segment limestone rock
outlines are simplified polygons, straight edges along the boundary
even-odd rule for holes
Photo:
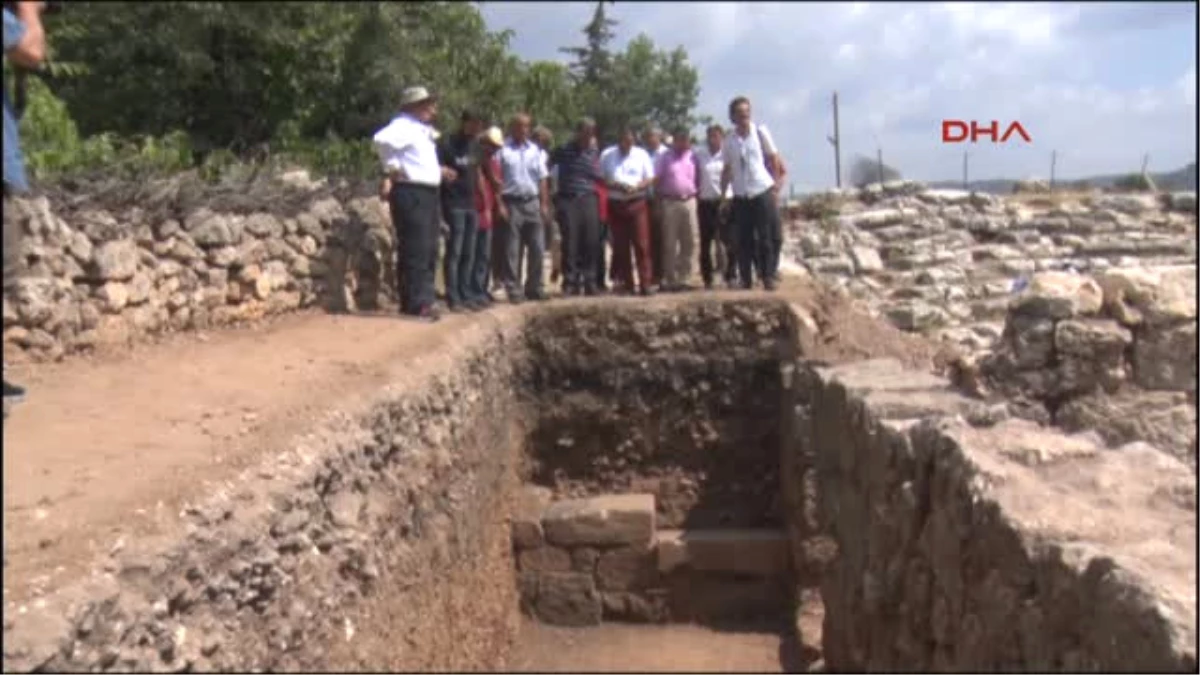
[[[137,269],[139,257],[136,244],[132,240],[123,239],[108,242],[95,249],[93,262],[94,268],[94,277],[101,281],[126,281],[132,278]]]
[[[624,494],[555,502],[544,512],[542,523],[546,539],[550,543],[563,546],[633,544],[649,543],[653,535],[655,519],[655,500],[653,494]]]
[[[1061,272],[1042,272],[1034,276],[1027,288],[1014,298],[1010,306],[1012,312],[1028,316],[1052,319],[1095,315],[1101,308],[1104,296],[1100,286],[1091,278],[1080,275]]]

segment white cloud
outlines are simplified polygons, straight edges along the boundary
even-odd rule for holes
[[[686,48],[701,73],[700,111],[724,120],[727,101],[740,93],[752,98],[757,116],[770,125],[802,187],[829,184],[832,168],[825,136],[832,131],[828,100],[832,92],[839,91],[844,166],[855,152],[873,155],[877,136],[888,160],[910,176],[928,179],[956,178],[961,171],[962,147],[941,144],[940,121],[944,118],[1021,121],[1033,136],[1033,144],[972,145],[972,177],[1045,174],[1051,149],[1060,151],[1060,176],[1126,171],[1149,151],[1154,169],[1170,170],[1194,159],[1196,125],[1195,88],[1195,3],[717,3],[618,3],[609,10],[619,21],[619,43],[643,29],[658,45]],[[577,42],[578,31],[591,13],[591,3],[537,4],[537,20],[515,9],[522,3],[484,4],[485,17],[519,32],[515,47],[544,56],[562,43]]]

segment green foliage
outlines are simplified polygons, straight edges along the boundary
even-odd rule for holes
[[[572,67],[545,61],[526,63],[510,52],[511,31],[489,31],[475,3],[451,2],[400,3],[368,1],[337,3],[283,2],[72,2],[70,10],[46,20],[52,51],[48,72],[51,88],[32,80],[28,111],[22,123],[23,141],[34,175],[43,181],[74,173],[102,172],[137,176],[196,168],[212,179],[242,163],[304,166],[322,174],[364,176],[375,174],[378,163],[368,138],[394,115],[396,98],[403,88],[422,83],[438,92],[440,100],[439,130],[446,134],[456,126],[461,111],[469,105],[501,125],[515,111],[526,110],[562,140],[583,113],[596,117],[607,141],[622,123],[689,123],[698,93],[698,76],[681,49],[664,53],[644,36],[636,37],[622,54],[609,51],[616,21],[607,17],[603,1],[585,32],[585,46],[565,49],[578,60]]]
[[[1114,188],[1121,191],[1147,191],[1152,190],[1152,186],[1145,174],[1133,173],[1119,178],[1114,181]]]

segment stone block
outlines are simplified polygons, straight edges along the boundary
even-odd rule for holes
[[[657,579],[654,549],[644,544],[605,551],[600,555],[596,565],[596,576],[598,588],[603,591],[639,590],[653,586]]]
[[[543,514],[542,525],[546,540],[553,544],[564,546],[638,544],[651,542],[655,525],[655,500],[652,494],[601,495],[591,498],[563,501],[552,504]]]
[[[602,592],[603,618],[610,620],[644,623],[660,623],[669,620],[668,598],[665,590],[653,590],[639,593],[615,592]]]
[[[519,491],[515,501],[511,523],[511,534],[513,545],[517,550],[540,547],[544,542],[544,534],[542,529],[541,520],[543,513],[552,501],[552,491],[547,488],[536,486],[527,486]]]
[[[572,558],[570,553],[564,549],[548,546],[540,546],[536,548],[522,550],[517,553],[519,571],[525,571],[541,573],[546,572],[568,572],[572,570]]]
[[[685,564],[698,571],[765,577],[786,575],[790,568],[789,543],[785,531],[762,529],[714,529],[710,530],[672,530],[660,531],[656,538],[658,569],[666,573]]]
[[[1134,346],[1134,381],[1145,389],[1175,391],[1195,391],[1197,383],[1197,324],[1193,321],[1171,327],[1161,328],[1146,326],[1139,329]]]
[[[569,573],[549,573],[538,575],[537,596],[534,606],[534,614],[541,621],[548,624],[567,626],[586,626],[599,624],[602,617],[602,603],[591,574]]]

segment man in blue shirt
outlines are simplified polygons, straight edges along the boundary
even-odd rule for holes
[[[3,277],[4,293],[9,294],[14,291],[22,260],[21,245],[21,224],[12,214],[10,197],[28,191],[28,185],[20,145],[17,119],[5,88],[3,96],[3,169],[4,191],[3,216]],[[45,36],[41,21],[43,2],[16,2],[11,12],[7,4],[3,10],[3,41],[5,61],[27,69],[38,68],[44,59],[46,49]],[[17,401],[24,397],[25,389],[9,383],[5,378],[3,385],[4,402]]]

